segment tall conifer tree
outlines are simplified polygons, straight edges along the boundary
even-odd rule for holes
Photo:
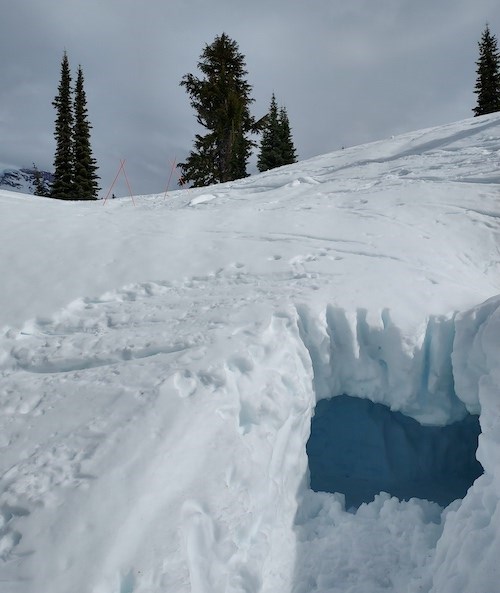
[[[479,58],[476,63],[477,67],[477,79],[474,92],[477,94],[477,106],[473,109],[475,116],[478,116],[500,111],[500,56],[498,50],[496,37],[490,33],[489,26],[486,26],[479,44]]]
[[[297,157],[295,147],[293,141],[291,129],[287,111],[285,107],[281,107],[279,115],[280,147],[282,165],[291,164],[297,162]]]
[[[74,111],[73,145],[74,167],[74,194],[73,199],[80,200],[92,200],[97,199],[99,188],[96,162],[92,155],[90,140],[90,132],[91,126],[88,120],[88,114],[86,104],[86,96],[84,88],[84,78],[81,66],[79,66],[75,88]]]
[[[263,131],[257,165],[258,170],[262,172],[282,165],[280,150],[280,126],[278,108],[274,93],[273,93],[268,114],[267,114]]]
[[[56,151],[54,162],[54,177],[49,197],[60,199],[75,200],[92,200],[97,199],[98,185],[97,166],[92,154],[90,143],[90,132],[91,126],[88,122],[83,72],[79,66],[73,101],[69,60],[65,51],[61,64],[61,76],[57,95],[52,103],[57,112],[55,126]]]
[[[61,75],[58,90],[58,94],[55,98],[52,104],[56,108],[57,114],[55,122],[55,129],[56,149],[54,163],[54,178],[50,194],[50,197],[60,199],[73,199],[74,181],[74,176],[73,165],[74,161],[73,148],[73,108],[71,98],[71,77],[69,63],[66,52],[64,52],[61,64]]]
[[[281,107],[278,111],[275,95],[273,93],[269,111],[265,119],[262,135],[262,139],[257,164],[259,171],[264,171],[296,162],[296,154],[293,142],[288,115],[285,107]]]
[[[246,75],[244,57],[240,52],[237,44],[224,33],[216,37],[212,44],[206,45],[200,57],[198,67],[204,77],[199,78],[191,74],[185,75],[180,84],[184,86],[191,100],[191,106],[196,110],[198,123],[206,129],[208,133],[195,135],[194,147],[185,162],[178,164],[182,172],[182,180],[195,186],[204,186],[214,183],[229,181],[247,176],[246,167],[253,143],[248,137],[249,133],[257,131],[259,127],[250,113],[249,106],[253,101],[250,95],[252,88],[245,79]]]

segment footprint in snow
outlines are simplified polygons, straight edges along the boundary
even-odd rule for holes
[[[170,385],[173,386],[179,397],[184,398],[182,399],[192,396],[197,391],[198,381],[191,371],[187,370],[176,372],[170,380],[167,380],[162,388],[168,390]]]
[[[0,559],[7,560],[21,540],[22,534],[14,529],[12,524],[15,519],[19,517],[24,517],[30,514],[28,510],[22,507],[12,506],[3,503],[0,507]]]

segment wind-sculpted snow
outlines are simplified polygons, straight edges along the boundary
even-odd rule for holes
[[[500,545],[499,301],[500,279],[498,176],[500,116],[490,115],[327,155],[219,186],[134,197],[94,203],[64,203],[0,191],[0,264],[0,593],[355,593],[498,593]],[[342,397],[363,398],[362,407],[379,406],[369,421],[358,421],[387,452],[395,478],[419,473],[405,463],[442,470],[455,438],[434,436],[430,442],[441,451],[422,461],[415,421],[433,431],[475,414],[481,422],[477,457],[484,470],[463,498],[446,507],[421,499],[402,500],[383,492],[354,510],[340,493],[312,492],[306,447],[317,402]],[[360,466],[373,474],[386,466],[367,462],[383,449],[377,444]],[[393,422],[389,409],[407,418]],[[400,443],[419,455],[395,450]],[[378,421],[387,424],[378,436]]]

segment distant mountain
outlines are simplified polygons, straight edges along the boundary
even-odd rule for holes
[[[0,169],[0,189],[30,194],[35,194],[35,178],[36,170],[32,168],[23,168],[19,169],[13,168],[9,168],[5,169]],[[46,189],[49,189],[53,179],[53,174],[45,171],[38,171],[42,176]]]

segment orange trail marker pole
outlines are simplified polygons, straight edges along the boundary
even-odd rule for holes
[[[125,160],[120,160],[120,166],[116,175],[105,198],[103,202],[104,206],[117,180],[120,173],[124,166]]]
[[[123,171],[127,185],[129,190],[130,196],[132,200],[134,207],[136,206],[134,198],[132,194],[132,192],[128,179],[125,169],[124,165],[125,161],[123,161]]]
[[[172,176],[177,164],[176,161],[176,156],[172,162],[172,164],[171,169],[164,195],[164,199],[165,199],[168,192]]]

